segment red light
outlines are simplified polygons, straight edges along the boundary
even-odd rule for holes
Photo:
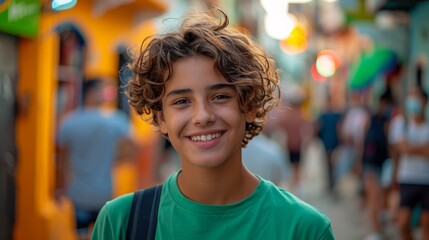
[[[327,80],[327,78],[319,74],[318,70],[317,72],[316,64],[313,64],[311,68],[310,72],[314,80],[318,82],[323,82]]]

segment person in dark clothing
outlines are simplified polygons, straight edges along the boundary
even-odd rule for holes
[[[322,142],[326,153],[327,166],[328,174],[328,189],[331,193],[333,191],[335,186],[334,169],[334,160],[333,153],[337,148],[340,142],[339,138],[338,129],[342,116],[340,112],[336,111],[333,105],[330,97],[328,97],[327,106],[326,110],[320,115],[317,121],[317,135]]]
[[[387,132],[390,116],[390,112],[392,101],[391,95],[387,92],[380,97],[380,98],[377,112],[372,115],[368,124],[364,140],[363,158],[363,177],[364,185],[363,183],[366,198],[366,202],[368,207],[368,211],[372,226],[373,236],[380,238],[382,231],[381,217],[383,198],[383,193],[381,185],[381,175],[383,164],[388,157],[388,147]]]

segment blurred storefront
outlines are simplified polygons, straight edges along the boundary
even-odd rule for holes
[[[246,11],[237,11],[241,8],[236,5],[237,20],[244,26],[258,39],[270,55],[275,57],[281,70],[282,86],[287,96],[287,90],[297,86],[305,90],[309,99],[309,111],[316,114],[324,105],[327,95],[331,95],[335,106],[346,110],[351,93],[361,94],[366,104],[372,105],[390,83],[396,97],[398,101],[406,84],[416,78],[416,67],[427,64],[428,48],[428,32],[427,17],[424,13],[428,11],[429,5],[427,0],[408,1],[404,0],[292,0],[288,1],[261,0],[247,2],[248,7]],[[372,61],[378,63],[370,66],[371,73],[359,70],[368,67],[368,56],[377,55]],[[406,71],[398,76],[391,76],[399,65],[403,66]],[[424,85],[428,84],[428,74],[422,74]],[[234,1],[242,4],[247,1]],[[270,19],[270,14],[277,17]],[[358,63],[363,63],[363,68]]]
[[[15,182],[14,178],[16,170],[17,155],[15,137],[16,93],[15,89],[17,82],[17,59],[18,51],[16,38],[12,36],[0,33],[0,64],[0,151],[0,224],[5,230],[0,232],[0,239],[10,239],[12,234],[12,230],[15,212]]]
[[[127,48],[139,48],[142,40],[155,32],[153,18],[165,12],[168,6],[165,2],[153,0],[119,1],[100,0],[78,1],[72,8],[61,11],[54,11],[51,7],[53,1],[43,0],[0,0],[0,131],[2,132],[0,140],[0,223],[6,231],[0,231],[0,239],[18,239],[75,239],[73,211],[70,202],[66,199],[55,200],[55,134],[59,122],[68,112],[81,106],[81,88],[83,80],[97,76],[103,76],[109,78],[118,80],[118,72],[127,59]],[[130,166],[116,170],[116,194],[128,192],[145,183],[139,182],[133,169],[137,169],[150,177],[150,168],[147,161],[149,150],[139,159],[137,168]],[[139,118],[130,113],[137,142],[148,139],[153,132],[151,128]],[[126,110],[126,106],[118,101],[114,106]]]
[[[406,30],[404,45],[403,63],[405,71],[402,73],[401,94],[403,96],[406,92],[409,85],[417,84],[421,84],[424,89],[428,92],[429,82],[429,75],[427,73],[429,54],[429,26],[428,22],[429,0],[423,0],[407,1],[405,0],[373,0],[374,8],[377,15],[380,16],[383,22],[388,25],[394,24],[396,19],[405,19],[401,22],[405,22]],[[397,38],[391,38],[391,41],[397,41]]]
[[[15,1],[0,1],[0,103],[0,197],[0,225],[3,226],[0,232],[0,239],[12,239],[13,231],[13,225],[15,221],[16,209],[16,183],[15,178],[17,169],[18,155],[16,140],[16,117],[18,104],[17,103],[17,90],[19,71],[18,61],[19,49],[19,36],[35,37],[38,28],[37,23],[40,12],[40,3],[36,1],[27,0],[29,1],[20,1],[18,5]],[[26,11],[22,11],[25,7]]]

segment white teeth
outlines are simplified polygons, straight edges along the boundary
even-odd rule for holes
[[[209,141],[215,138],[217,138],[221,136],[221,133],[216,133],[214,134],[204,135],[196,136],[192,136],[191,139],[193,141],[199,142],[202,141]]]

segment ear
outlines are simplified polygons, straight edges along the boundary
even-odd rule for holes
[[[257,109],[255,108],[251,108],[250,110],[245,113],[245,119],[247,123],[251,123],[254,122],[255,118],[256,120]]]
[[[156,113],[156,114],[158,121],[159,128],[162,134],[163,133],[164,135],[168,135],[167,126],[166,127],[165,117],[162,110],[157,112]]]

